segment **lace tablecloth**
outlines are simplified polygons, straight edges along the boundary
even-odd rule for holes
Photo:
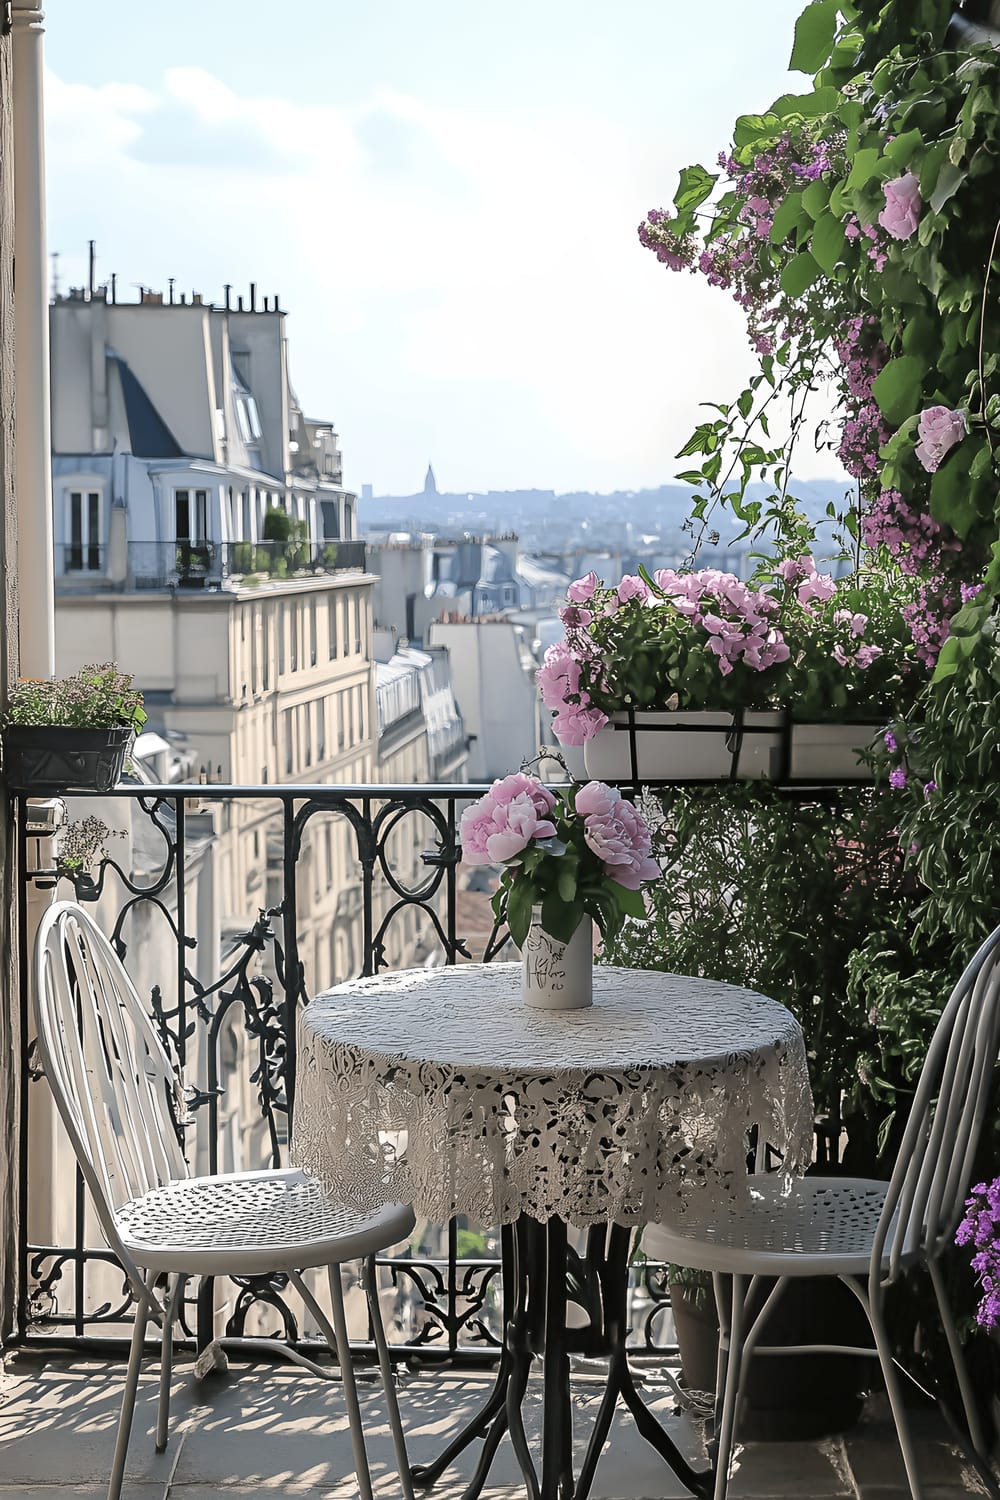
[[[718,1200],[745,1192],[748,1132],[759,1125],[791,1173],[803,1169],[812,1154],[813,1113],[802,1032],[787,1008],[747,989],[657,972],[595,967],[593,1008],[558,1012],[530,1010],[519,1001],[520,965],[492,964],[392,973],[344,984],[314,999],[301,1013],[292,1159],[346,1200],[364,1209],[392,1200],[408,1202],[435,1223],[460,1213],[484,1227],[508,1223],[525,1213],[543,1222],[557,1214],[573,1225],[650,1222],[711,1214]]]

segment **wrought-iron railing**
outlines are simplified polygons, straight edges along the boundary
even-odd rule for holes
[[[292,577],[308,574],[320,574],[365,568],[366,545],[363,540],[328,540],[316,544],[290,541],[228,542],[220,544],[223,576],[263,575],[269,577]]]
[[[481,880],[462,871],[457,830],[462,806],[486,790],[480,785],[378,786],[122,786],[107,794],[66,794],[69,819],[99,816],[108,826],[104,854],[92,870],[61,868],[47,810],[17,795],[22,1022],[28,1036],[30,945],[39,905],[59,894],[97,903],[97,915],[149,1003],[165,1042],[184,1072],[191,1120],[184,1146],[193,1171],[285,1164],[296,1077],[295,1017],[300,1006],[330,983],[389,967],[492,959],[503,951],[507,934],[495,924]],[[23,1342],[123,1348],[132,1314],[128,1289],[88,1212],[83,1183],[67,1148],[59,1155],[51,1107],[29,1046],[25,1060],[23,1097],[20,1338]],[[485,1363],[499,1356],[499,1236],[455,1220],[447,1226],[421,1225],[404,1252],[380,1260],[396,1354],[414,1360]],[[218,1335],[260,1330],[303,1343],[302,1310],[291,1305],[284,1276],[244,1278],[222,1288],[204,1281],[185,1313],[185,1333],[202,1346]],[[648,1351],[673,1347],[657,1342],[669,1301],[663,1268],[639,1267],[632,1302],[634,1344]],[[53,1198],[46,1216],[42,1190]]]
[[[364,540],[309,542],[275,541],[196,542],[177,540],[173,541],[130,541],[127,548],[129,585],[137,589],[190,588],[220,583],[224,578],[253,576],[284,579],[364,569],[366,550]],[[84,560],[80,566],[89,567],[87,556],[96,557],[95,549],[77,549],[73,556],[81,554]]]

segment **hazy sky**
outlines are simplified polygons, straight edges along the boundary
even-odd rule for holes
[[[96,239],[99,279],[117,271],[119,296],[135,296],[135,282],[221,299],[222,284],[280,294],[288,319],[292,381],[307,414],[336,421],[349,485],[400,494],[420,488],[430,458],[442,489],[639,487],[668,481],[680,466],[673,456],[699,417],[697,403],[734,395],[751,365],[739,312],[725,294],[662,268],[638,244],[635,228],[647,209],[670,200],[680,166],[697,159],[711,166],[737,114],[764,107],[793,81],[784,69],[801,0],[719,0],[694,7],[676,0],[413,0],[130,0],[46,0],[48,234],[63,288],[86,280],[87,240]],[[802,455],[802,476],[835,472],[829,458]]]

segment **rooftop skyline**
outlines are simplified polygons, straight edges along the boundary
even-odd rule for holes
[[[70,0],[46,5],[48,234],[63,290],[87,281],[87,241],[97,240],[97,281],[117,272],[119,299],[137,296],[137,285],[221,299],[224,283],[279,296],[288,318],[291,379],[306,412],[334,420],[343,440],[346,484],[380,493],[413,493],[433,454],[439,489],[625,490],[668,483],[680,466],[673,456],[700,417],[697,403],[734,397],[752,366],[740,313],[727,297],[690,276],[669,275],[637,242],[636,226],[649,207],[670,201],[679,168],[694,159],[711,166],[737,114],[762,107],[799,77],[784,70],[800,0],[770,0],[767,26],[736,0],[715,6],[710,38],[660,0],[624,0],[612,10],[591,0],[513,0],[499,13],[444,0],[417,9],[400,1],[304,0],[287,28],[261,0],[147,7],[107,0],[100,21]],[[805,477],[838,474],[829,456],[801,451],[795,467]]]

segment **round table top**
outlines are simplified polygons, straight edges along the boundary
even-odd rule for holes
[[[625,1071],[722,1062],[733,1054],[753,1053],[800,1034],[798,1023],[784,1005],[747,989],[715,981],[661,972],[594,966],[594,1006],[578,1010],[543,1010],[527,1007],[520,1001],[520,964],[501,963],[391,972],[342,984],[314,998],[302,1013],[302,1027],[317,1036],[390,1063],[435,1063],[458,1070],[487,1069],[495,1075],[581,1071]]]
[[[342,985],[313,999],[300,1014],[292,1158],[344,1200],[363,1209],[399,1200],[436,1223],[458,1214],[485,1226],[509,1223],[523,1213],[543,1221],[557,1214],[572,1224],[639,1223],[715,1211],[720,1201],[745,1194],[748,1133],[758,1127],[794,1172],[806,1164],[812,1148],[813,1114],[802,1032],[785,1006],[746,989],[662,972],[595,967],[592,1008],[543,1012],[522,1004],[519,964],[469,965],[388,973]]]

